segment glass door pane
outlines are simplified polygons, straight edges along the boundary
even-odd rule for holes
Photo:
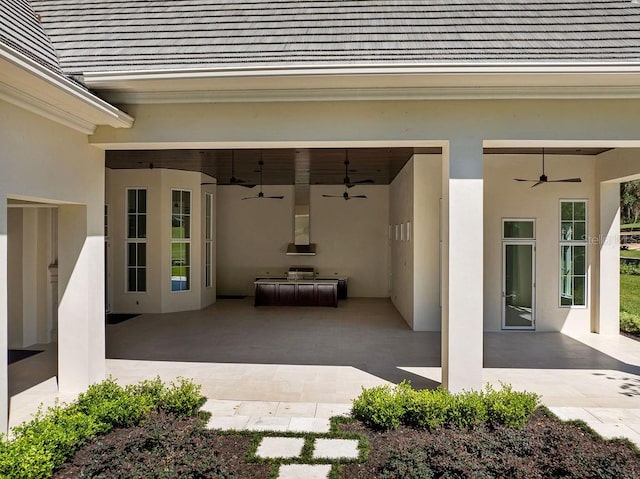
[[[534,325],[534,255],[533,244],[520,243],[516,244],[505,243],[504,247],[503,312],[503,324],[505,328],[533,329]]]

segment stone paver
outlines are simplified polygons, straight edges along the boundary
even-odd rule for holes
[[[270,416],[275,415],[279,404],[278,402],[254,401],[243,401],[240,405],[237,410],[237,414],[241,415],[254,416]]]
[[[313,457],[316,459],[339,459],[343,458],[348,459],[356,459],[359,457],[358,442],[357,440],[345,439],[315,439]]]
[[[278,479],[327,479],[331,469],[331,465],[315,465],[293,464],[285,465],[280,466]]]
[[[330,431],[330,423],[329,419],[319,418],[296,417],[292,417],[289,426],[289,431],[294,432],[326,433]]]
[[[266,417],[251,417],[248,422],[246,429],[253,431],[288,431],[291,418],[285,417],[272,417],[268,416]]]
[[[276,437],[264,437],[257,448],[256,455],[261,458],[292,458],[300,456],[305,442],[304,438]]]
[[[208,428],[212,429],[235,430],[242,430],[246,429],[250,418],[249,416],[213,416],[208,423]]]
[[[581,420],[588,423],[589,422],[598,419],[590,413],[584,408],[578,407],[552,407],[554,406],[548,408],[560,419],[564,421],[573,420]]]
[[[317,405],[315,417],[322,418],[330,418],[330,417],[343,415],[345,416],[349,415],[352,407],[350,403],[318,403]]]
[[[314,417],[316,412],[317,403],[301,402],[302,403],[288,402],[279,402],[275,415],[277,416],[296,417]]]
[[[638,420],[637,409],[606,408],[588,407],[550,407],[548,408],[562,420],[582,420],[590,427],[606,439],[618,437],[623,437],[630,440],[640,447],[640,423]]]
[[[606,439],[620,438],[620,437],[628,439],[633,442],[640,448],[640,435],[625,425],[623,424],[601,423],[588,423],[589,426]]]

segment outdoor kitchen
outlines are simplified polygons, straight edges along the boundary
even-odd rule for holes
[[[257,277],[255,283],[255,306],[269,305],[274,306],[325,306],[338,307],[338,299],[347,299],[348,277],[326,277],[317,275],[314,267],[298,266],[293,266],[288,269],[286,276],[262,277]]]

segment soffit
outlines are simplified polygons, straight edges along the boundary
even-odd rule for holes
[[[232,174],[231,167],[233,158],[234,168],[233,176],[251,183],[256,183],[260,180],[257,170],[259,160],[264,161],[263,184],[280,185],[295,185],[296,149],[284,149],[170,150],[110,150],[106,152],[106,167],[116,169],[136,169],[163,168],[202,172],[217,179],[219,185],[228,184]],[[423,148],[322,148],[310,149],[309,175],[310,184],[333,185],[343,184],[345,167],[344,162],[348,157],[350,181],[356,182],[360,180],[371,179],[377,185],[389,184],[414,154],[442,154],[442,149],[437,147]],[[545,155],[597,155],[608,150],[604,148],[545,148]],[[542,148],[485,148],[484,154],[509,154],[542,155]]]

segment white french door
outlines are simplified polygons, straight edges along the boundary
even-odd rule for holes
[[[512,241],[504,240],[503,245],[503,269],[502,292],[502,329],[510,329],[531,330],[535,329],[535,241]]]

